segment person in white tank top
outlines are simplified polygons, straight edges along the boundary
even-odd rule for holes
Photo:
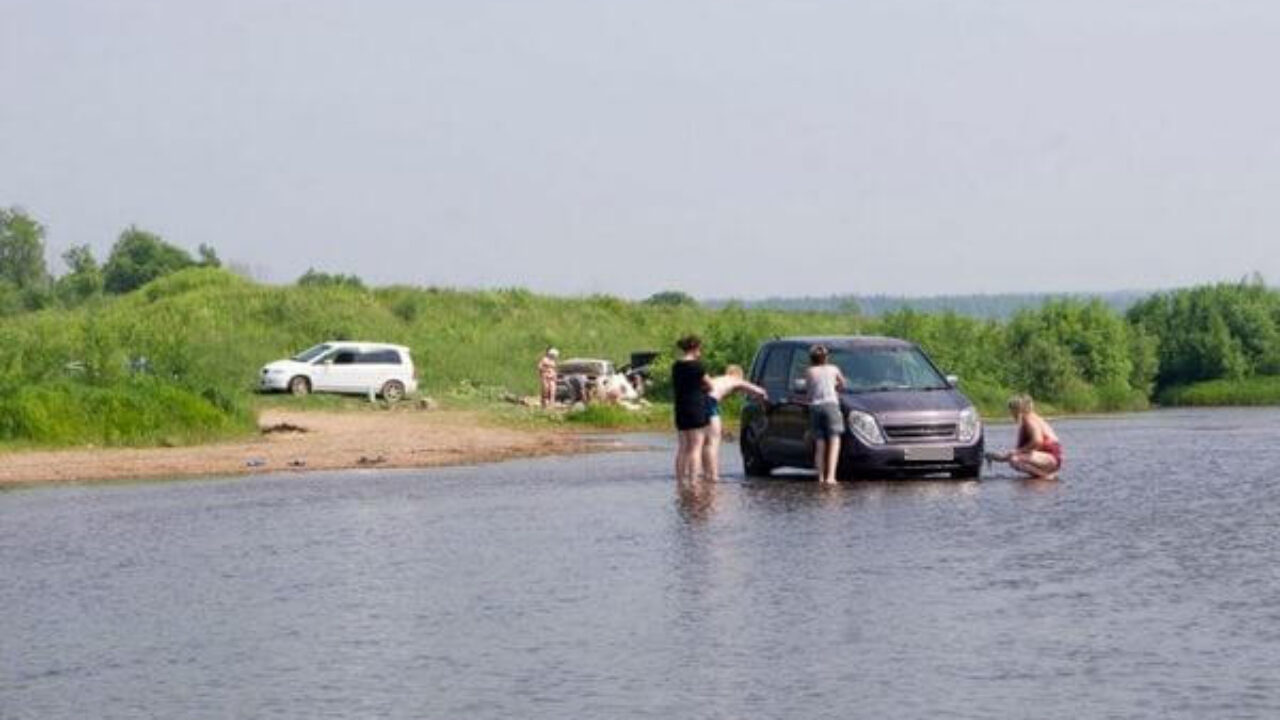
[[[806,371],[806,380],[810,402],[815,405],[830,404],[839,405],[838,388],[843,386],[844,379],[840,370],[837,366],[824,364],[812,366]]]
[[[815,467],[818,471],[819,482],[825,484],[835,484],[842,437],[845,429],[838,392],[846,387],[846,380],[838,366],[828,364],[828,349],[821,345],[817,345],[810,349],[811,367],[807,369],[805,377],[810,406],[811,429],[815,440]]]

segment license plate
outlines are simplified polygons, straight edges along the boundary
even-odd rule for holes
[[[918,462],[949,462],[954,460],[954,449],[951,447],[909,447],[904,449],[904,460]]]

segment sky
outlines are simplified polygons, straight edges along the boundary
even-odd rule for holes
[[[884,293],[898,295],[1165,288],[1260,274],[1280,280],[1280,94],[1274,90],[1280,55],[1280,4],[1269,0],[895,0],[855,1],[757,0],[403,0],[0,0],[0,206],[20,205],[46,224],[51,267],[61,273],[60,250],[88,242],[102,258],[122,229],[134,223],[190,250],[205,242],[264,281],[290,282],[309,268],[358,274],[370,283],[524,288],[561,294],[608,293],[632,298],[674,288],[705,298]]]

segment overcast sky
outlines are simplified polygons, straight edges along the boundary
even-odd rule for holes
[[[915,294],[1164,287],[1238,277],[1255,270],[1280,281],[1280,4],[1271,0],[995,0],[826,2],[737,0],[428,1],[350,0],[0,0],[0,205],[22,205],[47,225],[51,259],[67,245],[89,242],[103,255],[122,228],[133,222],[189,249],[206,242],[270,281],[290,281],[309,267],[360,274],[368,282],[523,287],[559,293],[605,292],[634,297],[673,287],[704,297],[853,293]]]

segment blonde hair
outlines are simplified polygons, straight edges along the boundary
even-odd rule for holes
[[[724,375],[731,376],[737,378],[742,378],[744,374],[743,368],[739,365],[731,364],[725,367]]]
[[[1034,411],[1034,402],[1030,395],[1024,394],[1018,394],[1009,398],[1008,403],[1008,409],[1012,412],[1022,415]]]

